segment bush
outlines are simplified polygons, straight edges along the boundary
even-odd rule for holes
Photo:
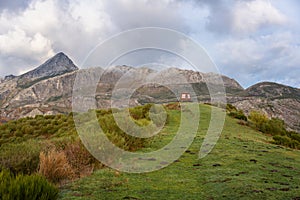
[[[127,134],[122,130],[121,130],[117,124],[114,119],[114,117],[112,114],[108,114],[98,118],[100,126],[112,143],[121,148],[125,150],[127,150],[134,151],[143,147],[147,144],[150,139],[151,141],[150,137],[149,139],[135,137]],[[141,111],[143,109],[137,108]]]
[[[262,128],[262,132],[271,134],[272,135],[286,135],[286,130],[284,121],[280,119],[276,118],[272,118],[272,119],[267,121],[263,126],[262,124],[261,130]]]
[[[237,111],[237,108],[231,104],[227,104],[226,107],[226,111],[230,112],[234,112]]]
[[[71,142],[67,144],[66,145],[63,151],[64,151],[65,154],[69,163],[73,169],[76,176],[80,177],[82,176],[91,174],[95,166],[101,166],[101,163],[90,154],[89,152],[83,145],[79,139],[76,140]]]
[[[246,116],[243,112],[242,110],[238,110],[236,111],[232,111],[229,113],[229,117],[230,115],[231,117],[245,121],[247,121],[248,120]]]
[[[17,144],[6,144],[1,146],[0,157],[0,168],[6,168],[11,170],[14,174],[21,173],[26,174],[30,174],[36,171],[37,170],[39,161],[40,145],[37,141],[30,140],[29,141]]]
[[[22,175],[14,176],[7,170],[3,170],[0,174],[0,199],[11,200],[54,200],[58,198],[58,189],[44,178],[38,175],[32,175],[30,176],[26,175]]]
[[[258,111],[252,111],[249,116],[249,120],[250,119],[253,126],[260,131],[261,131],[265,128],[262,128],[265,126],[269,119],[268,118],[266,115]]]
[[[175,103],[170,103],[164,106],[168,109],[171,110],[181,110],[181,106],[179,102],[173,102]]]
[[[146,105],[134,107],[135,108],[131,108],[130,107],[129,112],[132,118],[136,120],[143,119],[149,119],[149,112],[150,108],[154,105],[152,104],[146,104]]]
[[[292,137],[292,139],[297,141],[300,142],[300,134],[295,132],[289,132],[286,134],[288,134],[291,139]]]
[[[294,132],[290,132],[286,130],[286,127],[284,121],[280,119],[276,118],[268,119],[266,115],[261,113],[257,111],[252,111],[249,117],[251,121],[251,125],[260,131],[264,133],[270,134],[274,137],[273,138],[275,144],[284,146],[297,149],[300,149],[300,136],[298,133]]]
[[[59,152],[54,149],[52,149],[47,152],[41,152],[40,154],[40,158],[39,173],[46,177],[48,180],[54,183],[58,183],[63,180],[67,179],[71,179],[74,177],[74,173],[72,168],[68,162],[68,161],[64,152]]]
[[[273,137],[274,141],[275,144],[280,145],[286,146],[292,148],[296,149],[300,149],[300,142],[297,141],[292,139],[293,138],[288,138],[290,137],[286,136],[277,135]]]

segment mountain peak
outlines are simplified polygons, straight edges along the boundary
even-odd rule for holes
[[[49,59],[43,64],[33,70],[26,73],[20,76],[20,78],[31,79],[33,79],[51,77],[64,74],[70,72],[78,70],[78,67],[74,65],[73,61],[66,55],[62,52],[60,52],[56,54],[56,55]]]

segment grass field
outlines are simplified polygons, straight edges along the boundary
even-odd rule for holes
[[[291,199],[295,200],[300,198],[300,151],[290,149],[272,144],[271,145],[272,137],[265,135],[246,126],[239,125],[237,120],[226,116],[225,125],[221,137],[213,150],[209,155],[202,159],[198,160],[198,153],[206,133],[209,124],[210,116],[210,106],[206,105],[200,105],[201,111],[201,118],[197,135],[189,149],[175,162],[163,169],[149,173],[135,174],[118,172],[108,168],[101,169],[96,171],[90,176],[78,180],[65,185],[61,188],[60,199]],[[171,141],[175,134],[180,120],[180,111],[169,110],[169,123],[162,132],[160,137],[157,137],[151,144],[140,151],[151,151],[162,147],[166,144]]]

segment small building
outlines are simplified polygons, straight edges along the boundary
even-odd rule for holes
[[[191,97],[190,93],[181,93],[180,100],[180,101],[184,102],[188,102],[191,101]]]

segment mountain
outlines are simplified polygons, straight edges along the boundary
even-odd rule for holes
[[[300,91],[299,89],[283,85],[277,83],[267,82],[264,82],[253,85],[247,89],[246,90],[248,96],[252,96],[263,97],[271,99],[284,99],[291,98],[300,99]]]
[[[78,81],[84,83],[79,87],[83,87],[86,92],[92,89],[93,82],[97,81],[98,83],[95,95],[77,98],[76,101],[80,101],[83,109],[87,104],[88,100],[96,98],[97,108],[106,108],[111,106],[111,102],[116,107],[122,107],[127,106],[125,97],[129,94],[132,94],[129,102],[130,106],[134,106],[147,103],[163,103],[176,101],[182,92],[191,92],[193,98],[197,98],[200,102],[210,102],[210,98],[207,82],[213,89],[220,86],[217,80],[219,76],[213,73],[205,73],[175,68],[168,68],[164,70],[158,71],[146,67],[136,68],[124,65],[111,67],[107,69],[97,68],[93,68],[78,70],[78,67],[63,53],[58,53],[43,64],[31,71],[19,76],[15,76],[11,75],[0,82],[0,107],[1,111],[0,116],[3,119],[14,119],[22,117],[49,114],[67,113],[71,111],[73,87],[76,76],[83,72],[83,76]],[[278,117],[286,121],[289,128],[300,132],[300,90],[296,88],[268,82],[259,83],[246,89],[243,88],[237,81],[226,76],[221,76],[226,90],[227,101],[248,114],[253,110],[260,110],[266,113],[270,117]],[[98,75],[102,76],[98,82]],[[134,89],[133,86],[139,86]]]
[[[268,82],[263,82],[254,85],[248,88],[242,93],[238,96],[232,97],[227,100],[238,108],[242,110],[248,115],[252,110],[259,110],[271,117],[283,119],[287,124],[289,129],[294,130],[300,132],[300,89],[287,86],[276,83]]]
[[[21,76],[17,77],[18,79],[18,86],[21,87],[27,87],[41,80],[53,77],[60,75],[78,70],[78,67],[74,65],[73,61],[67,56],[64,53],[60,52],[53,57],[48,60],[43,64],[33,70],[21,75]],[[10,76],[10,80],[15,78],[14,76]]]

